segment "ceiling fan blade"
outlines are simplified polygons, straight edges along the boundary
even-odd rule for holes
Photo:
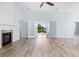
[[[49,5],[52,6],[54,6],[54,4],[49,2],[45,2]]]
[[[40,6],[40,8],[43,6],[44,2],[42,2]]]

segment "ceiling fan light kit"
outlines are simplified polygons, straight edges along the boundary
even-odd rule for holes
[[[44,3],[45,3],[51,6],[54,6],[54,4],[50,2],[42,2],[40,6],[40,9],[42,7]]]

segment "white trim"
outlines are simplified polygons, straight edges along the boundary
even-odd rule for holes
[[[76,38],[73,36],[56,36],[56,38]]]
[[[62,36],[50,37],[48,35],[48,38],[77,38],[74,36]]]
[[[28,38],[35,38],[35,36],[28,36]]]
[[[30,38],[35,38],[35,36],[29,36],[27,37],[20,37],[23,38],[27,39]]]

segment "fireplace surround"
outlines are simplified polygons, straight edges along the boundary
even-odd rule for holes
[[[1,48],[7,45],[12,43],[12,41],[13,31],[11,30],[1,30],[1,36],[0,34],[1,38]]]

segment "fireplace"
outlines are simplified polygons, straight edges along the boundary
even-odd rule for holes
[[[2,47],[11,43],[12,43],[12,32],[3,32],[2,35]]]
[[[12,47],[13,46],[13,39],[14,39],[14,25],[10,25],[10,24],[0,24],[0,50],[1,48],[5,48],[6,47],[6,48]],[[10,44],[10,43],[12,43]],[[8,34],[9,33],[9,34]],[[7,36],[7,37],[6,37]],[[6,39],[5,39],[6,38]]]

